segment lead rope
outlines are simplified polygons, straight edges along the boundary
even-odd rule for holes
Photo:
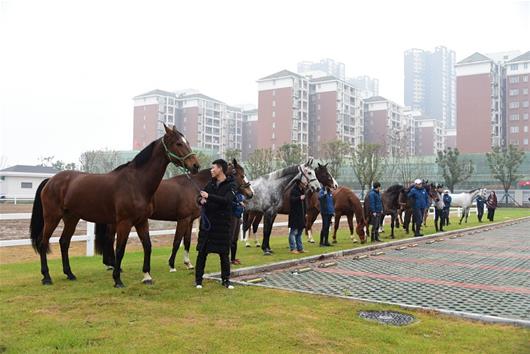
[[[200,204],[200,220],[202,228],[207,232],[211,230],[211,223],[207,216],[206,217],[206,212],[204,206]],[[199,193],[200,193],[201,190],[194,180],[191,177],[188,171],[186,169],[184,173],[188,179]]]

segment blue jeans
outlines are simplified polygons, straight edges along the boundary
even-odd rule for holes
[[[296,229],[292,228],[290,229],[289,238],[290,251],[296,250],[300,251],[303,250],[302,239],[302,233],[303,229]]]

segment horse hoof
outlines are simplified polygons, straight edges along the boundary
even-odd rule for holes
[[[315,240],[313,239],[309,239],[308,242],[311,243],[315,243]]]
[[[143,280],[142,283],[145,285],[153,285],[153,280],[151,279],[145,279],[147,280]]]
[[[193,264],[189,263],[184,263],[184,264],[188,270],[193,270],[194,268]]]
[[[262,246],[258,243],[257,243],[255,247],[259,248],[260,247]]]
[[[112,266],[106,266],[106,269],[107,271],[114,270],[114,267]]]
[[[246,242],[245,247],[250,248],[251,246],[251,245],[247,243]]]
[[[366,244],[366,240],[361,240],[361,244]]]
[[[331,242],[334,244],[338,243],[337,242],[337,240],[335,239]]]
[[[172,273],[176,272],[176,269],[174,268],[170,268],[169,272]]]
[[[53,284],[51,279],[45,279],[47,278],[41,280],[43,286],[44,285],[51,285]]]
[[[114,287],[117,288],[125,288],[125,285],[122,283],[115,283]]]
[[[71,281],[73,281],[77,280],[76,276],[73,274],[69,274],[68,276],[67,274],[67,279]]]

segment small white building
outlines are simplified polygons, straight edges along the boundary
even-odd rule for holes
[[[0,170],[0,198],[34,198],[37,188],[44,179],[54,176],[58,171],[51,167],[41,166],[16,165],[5,169]]]

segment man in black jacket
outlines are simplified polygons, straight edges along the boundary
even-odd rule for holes
[[[230,230],[232,207],[232,203],[234,196],[232,183],[232,179],[226,176],[228,166],[226,160],[218,159],[212,163],[211,173],[212,179],[200,194],[199,198],[199,202],[201,206],[201,217],[200,228],[197,247],[198,254],[196,264],[196,288],[202,288],[202,282],[207,255],[210,253],[215,253],[219,254],[221,263],[221,276],[223,286],[229,289],[234,289],[229,280],[230,272],[229,251],[231,239],[230,236]]]

